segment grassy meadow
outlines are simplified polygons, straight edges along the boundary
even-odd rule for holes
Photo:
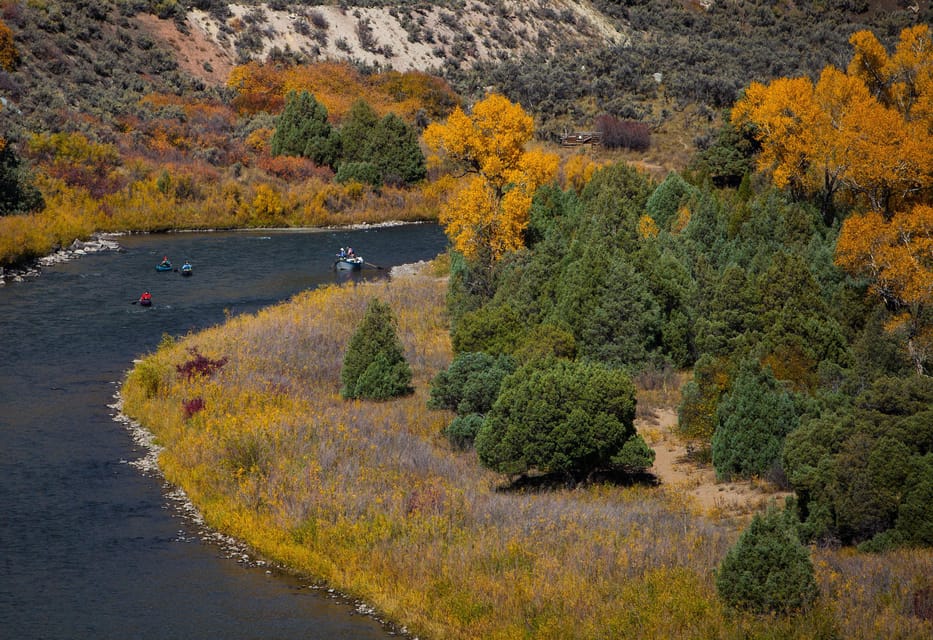
[[[211,526],[245,541],[260,555],[372,604],[380,613],[420,638],[550,639],[591,638],[925,638],[933,633],[932,623],[913,615],[912,593],[932,583],[933,557],[928,551],[869,556],[850,551],[814,550],[814,561],[822,595],[814,609],[794,617],[759,617],[727,611],[715,596],[714,571],[745,523],[714,520],[698,512],[678,492],[661,487],[602,484],[559,490],[505,491],[505,479],[478,466],[474,453],[453,451],[440,431],[452,415],[426,409],[430,379],[453,358],[444,313],[445,280],[436,272],[378,282],[305,292],[284,303],[184,338],[166,338],[160,348],[137,363],[122,386],[123,411],[149,428],[164,448],[159,462],[169,481],[183,487]],[[344,349],[369,300],[375,296],[391,305],[414,377],[415,394],[392,402],[343,401],[338,392]]]

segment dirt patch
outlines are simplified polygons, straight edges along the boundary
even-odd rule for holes
[[[676,435],[677,415],[672,408],[656,410],[654,420],[640,421],[636,425],[656,454],[654,465],[650,470],[659,480],[663,488],[687,496],[704,514],[715,517],[734,517],[747,515],[761,510],[774,499],[780,504],[789,493],[778,491],[768,483],[761,481],[717,482],[713,467],[698,465],[689,459],[686,445]]]
[[[181,71],[198,79],[210,86],[222,86],[226,81],[234,65],[232,55],[226,50],[218,45],[210,35],[204,31],[203,26],[189,16],[187,34],[181,32],[174,21],[160,19],[152,15],[141,13],[136,16],[141,29],[174,51],[176,60]]]

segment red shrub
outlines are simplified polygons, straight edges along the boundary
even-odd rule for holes
[[[189,400],[183,400],[182,403],[184,412],[184,416],[186,420],[191,418],[194,415],[205,408],[205,402],[200,396]]]
[[[629,120],[623,120],[610,115],[600,115],[595,122],[595,129],[601,133],[603,145],[608,148],[625,148],[638,151],[646,150],[650,145],[650,129],[646,123]]]
[[[176,367],[179,377],[184,377],[187,381],[197,376],[209,377],[227,363],[229,358],[225,357],[215,360],[207,357],[199,353],[197,347],[193,347],[187,350],[192,357],[182,365],[177,365]]]

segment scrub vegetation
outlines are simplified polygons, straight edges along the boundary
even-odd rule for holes
[[[791,619],[729,610],[717,597],[714,571],[738,536],[734,522],[715,522],[701,515],[672,488],[601,483],[551,490],[509,489],[503,477],[483,469],[472,454],[453,449],[441,432],[452,414],[427,408],[430,378],[451,360],[450,342],[444,318],[445,281],[429,275],[304,293],[285,303],[179,340],[168,340],[131,373],[123,389],[124,409],[150,426],[164,447],[160,463],[170,481],[184,486],[209,523],[246,541],[261,554],[360,597],[419,637],[476,638],[604,638],[714,638],[923,637],[931,623],[913,615],[911,598],[927,589],[933,558],[904,550],[875,557],[827,548],[814,551],[815,578],[822,594],[807,612]],[[344,401],[339,394],[342,357],[357,322],[374,297],[392,307],[407,360],[411,363],[415,394],[388,402]],[[199,377],[180,374],[198,356],[227,363]],[[202,397],[204,408],[188,417],[184,402]]]

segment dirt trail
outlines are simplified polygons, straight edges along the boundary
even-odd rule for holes
[[[786,493],[776,492],[764,482],[741,481],[737,482],[717,482],[712,466],[700,466],[688,460],[686,447],[675,433],[677,418],[675,410],[667,408],[655,411],[656,420],[638,425],[639,433],[642,433],[657,455],[651,470],[667,490],[681,492],[690,497],[698,508],[706,515],[724,517],[748,515],[761,509],[772,500],[782,503]]]

